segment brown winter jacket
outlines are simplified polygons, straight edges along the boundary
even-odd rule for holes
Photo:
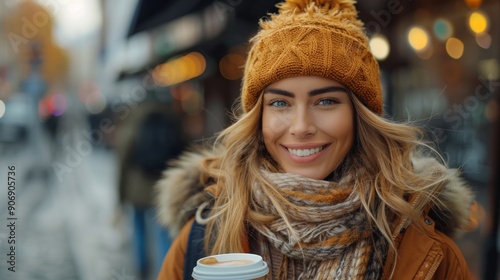
[[[473,195],[469,188],[457,177],[450,180],[440,193],[440,198],[446,205],[448,209],[440,209],[439,214],[429,207],[422,217],[425,227],[419,228],[413,224],[405,225],[405,221],[397,221],[395,229],[398,233],[394,235],[398,248],[396,264],[393,272],[394,255],[390,254],[385,264],[382,279],[451,279],[455,280],[472,279],[466,262],[461,252],[452,239],[458,237],[464,228],[469,225],[469,207],[464,206],[473,201]],[[189,233],[194,220],[194,213],[199,205],[208,199],[204,187],[200,182],[199,162],[208,154],[189,153],[185,155],[176,163],[176,167],[165,172],[164,177],[157,185],[158,194],[157,200],[159,219],[162,223],[170,228],[171,232],[176,238],[164,260],[163,266],[158,276],[159,280],[183,280],[184,262]],[[417,173],[435,163],[430,159],[415,160],[415,168]],[[246,250],[250,247],[247,238],[243,237]],[[446,217],[445,221],[438,217]],[[209,193],[214,193],[212,188]]]

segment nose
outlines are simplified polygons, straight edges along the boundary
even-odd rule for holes
[[[308,110],[302,109],[296,111],[291,124],[289,128],[289,133],[294,136],[299,138],[303,138],[307,137],[316,133],[316,127],[315,122],[313,117]]]

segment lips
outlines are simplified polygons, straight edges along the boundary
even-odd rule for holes
[[[298,148],[294,149],[295,148],[285,147],[289,153],[295,156],[300,157],[307,157],[318,153],[324,149],[327,145],[322,145],[324,146],[321,146],[313,148],[301,148],[303,149]]]

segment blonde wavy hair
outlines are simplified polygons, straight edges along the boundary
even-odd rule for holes
[[[361,166],[366,170],[365,175],[355,177],[354,189],[360,192],[363,206],[372,222],[388,242],[390,250],[396,255],[396,246],[393,234],[395,220],[400,217],[406,217],[421,228],[422,222],[419,216],[428,202],[439,203],[433,194],[434,189],[448,179],[448,174],[441,172],[433,172],[422,177],[415,173],[411,159],[419,156],[424,151],[429,151],[439,158],[439,154],[423,141],[423,132],[418,128],[408,124],[397,123],[383,118],[366,108],[354,94],[349,94],[355,110],[356,140],[348,156],[349,162],[347,169]],[[207,178],[214,178],[218,185],[217,198],[206,220],[207,224],[205,243],[208,254],[216,254],[243,251],[242,237],[246,232],[247,226],[252,223],[267,223],[277,218],[259,213],[253,205],[251,188],[255,181],[260,183],[264,192],[268,196],[282,217],[287,221],[283,209],[294,206],[281,196],[275,188],[260,174],[263,168],[273,172],[279,172],[279,168],[268,154],[263,144],[262,129],[262,95],[251,111],[236,118],[234,123],[219,134],[214,145],[223,148],[220,156],[204,160],[202,166]],[[411,204],[407,198],[413,194],[423,194],[416,204]],[[293,228],[288,224],[293,239]]]

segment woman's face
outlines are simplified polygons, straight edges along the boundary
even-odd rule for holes
[[[293,173],[315,179],[323,179],[336,169],[351,149],[354,139],[354,109],[345,87],[333,80],[314,76],[300,76],[281,80],[270,85],[264,90],[263,99],[263,113],[262,122],[263,136],[266,149],[272,157],[286,173]]]

